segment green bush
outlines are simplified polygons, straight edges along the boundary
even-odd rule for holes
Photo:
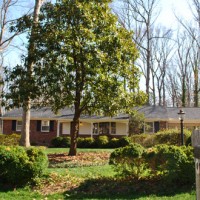
[[[17,146],[15,147],[0,146],[0,179],[3,183],[7,183],[15,185],[23,185],[28,183],[29,182],[33,182],[34,179],[43,175],[44,172],[48,165],[48,159],[45,153],[40,149],[36,148],[32,148],[26,149],[22,147]]]
[[[96,147],[100,148],[104,148],[108,147],[109,141],[108,137],[106,136],[99,136],[95,141],[95,143]]]
[[[176,129],[165,129],[167,130],[160,131],[154,134],[149,134],[133,135],[130,137],[132,142],[135,143],[137,143],[145,147],[150,147],[161,144],[176,145],[180,145],[181,138],[180,137],[180,130]],[[191,143],[191,133],[189,130],[185,129],[184,130],[184,140],[186,145],[190,145]]]
[[[126,137],[121,137],[119,140],[119,145],[120,147],[124,147],[131,144],[131,140],[130,137],[124,136]]]
[[[53,138],[51,141],[51,145],[54,147],[61,147],[62,142],[63,138],[61,137],[55,137],[57,138]]]
[[[145,147],[150,147],[156,144],[154,144],[155,139],[153,138],[155,138],[155,134],[142,134],[138,135],[132,135],[130,138],[133,143],[137,143]]]
[[[51,146],[54,147],[70,147],[70,137],[60,137],[62,136],[54,138],[51,140]]]
[[[70,147],[71,142],[71,138],[69,137],[63,137],[62,144],[63,147]]]
[[[95,140],[93,138],[89,137],[85,138],[78,138],[77,143],[77,147],[80,148],[90,148],[94,147],[94,142]]]
[[[154,144],[163,144],[176,145],[180,145],[181,138],[180,135],[180,130],[176,129],[167,129],[169,130],[159,131],[159,132],[155,134],[155,140]],[[189,138],[191,136],[191,132],[189,130],[185,129],[184,130],[184,141],[186,142]]]
[[[166,185],[193,185],[195,181],[195,168],[193,152],[193,148],[184,146],[164,145],[157,145],[151,148],[145,148],[138,144],[131,144],[131,145],[124,147],[119,148],[112,152],[110,156],[109,164],[113,165],[117,175],[123,177],[123,178],[130,177],[134,179],[142,179],[140,178],[159,180]]]
[[[118,176],[123,177],[131,177],[135,179],[139,179],[147,174],[147,166],[145,162],[144,161],[143,154],[145,151],[144,147],[138,144],[132,144],[125,147],[122,147],[117,149],[113,152],[111,153],[109,163],[113,165],[116,172]]]
[[[194,182],[195,175],[194,166],[194,160],[192,148],[190,147],[181,146],[181,147],[170,145],[158,145],[146,151],[146,160],[150,169],[152,176],[153,176],[161,177],[166,184],[174,185],[193,184]]]
[[[8,146],[12,146],[19,145],[20,137],[22,137],[18,134],[12,133],[14,134],[8,134],[10,135],[4,134],[0,134],[0,145]]]
[[[120,147],[119,141],[120,140],[116,138],[112,138],[111,140],[110,138],[108,145],[106,145],[110,148],[116,148]]]

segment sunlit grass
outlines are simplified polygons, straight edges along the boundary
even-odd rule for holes
[[[67,153],[69,152],[69,148],[46,148],[45,151],[47,154],[60,153]],[[91,149],[77,148],[77,152],[79,153],[80,152],[112,152],[115,150],[113,149]]]

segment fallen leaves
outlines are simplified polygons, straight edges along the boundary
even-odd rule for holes
[[[49,161],[49,167],[53,168],[58,167],[56,168],[63,167],[61,168],[69,167],[73,167],[88,166],[92,166],[103,165],[107,164],[110,156],[110,153],[108,152],[87,152],[80,152],[82,153],[78,153],[77,156],[68,156],[68,154],[67,153],[57,154],[50,154],[48,155]]]

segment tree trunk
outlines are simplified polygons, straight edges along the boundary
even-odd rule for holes
[[[185,76],[183,76],[183,80],[181,81],[183,81],[182,88],[182,107],[185,107],[186,105],[186,87],[185,80]]]
[[[30,102],[28,102],[27,105],[26,104],[23,108],[23,114],[22,129],[20,141],[20,145],[22,146],[29,147],[30,145],[30,130],[29,132],[30,128]]]
[[[27,69],[28,77],[31,77],[32,75],[32,68],[34,64],[35,60],[35,57],[33,57],[35,49],[34,34],[35,36],[35,29],[37,26],[37,25],[39,18],[39,14],[41,5],[43,1],[44,0],[35,0],[34,15],[33,23],[32,27],[31,32],[29,43],[28,54],[27,61],[26,66],[27,64]],[[28,100],[24,100],[23,104],[24,104],[23,108],[22,123],[22,129],[21,134],[20,145],[27,147],[31,146],[30,145],[30,111],[31,105],[30,96],[28,96]]]
[[[199,67],[195,66],[194,73],[194,107],[198,107],[198,68]]]
[[[78,116],[74,116],[74,118],[71,124],[71,132],[70,137],[71,135],[71,141],[69,153],[68,155],[71,156],[76,156],[77,152],[77,141],[79,130],[79,118]]]
[[[163,104],[164,108],[166,105],[166,101],[165,88],[165,81],[163,79]]]

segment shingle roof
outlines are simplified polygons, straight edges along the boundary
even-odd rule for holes
[[[73,114],[73,110],[69,108],[68,109],[64,109],[60,110],[56,115],[51,109],[52,108],[46,107],[42,107],[44,108],[32,109],[31,110],[31,118],[56,118],[61,117],[65,115],[66,116],[72,116]],[[22,116],[22,108],[18,108],[20,109],[14,109],[7,112],[2,116],[6,118],[8,117],[8,118],[10,117],[17,118]]]
[[[144,106],[142,107],[137,109],[140,113],[144,113],[145,117],[146,118],[150,119],[171,120],[178,120],[178,112],[179,112],[181,108],[176,107],[172,107],[154,106]],[[200,120],[200,108],[197,108],[185,107],[181,109],[185,112],[185,120]]]
[[[31,117],[32,119],[37,118],[48,118],[53,119],[51,118],[60,119],[72,119],[74,115],[74,110],[69,108],[66,108],[61,110],[56,114],[52,111],[50,107],[43,107],[45,108],[31,109]],[[3,118],[21,118],[22,116],[22,108],[18,109],[14,109],[7,112],[3,115]],[[106,119],[109,118],[104,116],[90,115],[81,115],[81,119]],[[120,115],[112,117],[112,119],[128,119],[129,117],[128,115],[120,114]]]
[[[136,109],[141,113],[144,113],[146,119],[169,120],[178,120],[178,114],[177,114],[180,110],[180,108],[156,106],[144,106]],[[31,118],[43,118],[68,119],[72,119],[74,115],[74,110],[69,108],[67,108],[60,110],[57,114],[53,113],[49,107],[44,107],[46,108],[32,109],[31,110]],[[183,108],[184,112],[186,113],[185,116],[185,120],[200,120],[200,108]],[[13,109],[13,110],[6,112],[3,116],[3,118],[20,118],[22,115],[22,109]],[[81,115],[81,119],[106,119],[109,118],[104,116],[90,115]],[[124,114],[120,114],[120,115],[112,117],[114,119],[128,119],[129,117],[128,115]]]

